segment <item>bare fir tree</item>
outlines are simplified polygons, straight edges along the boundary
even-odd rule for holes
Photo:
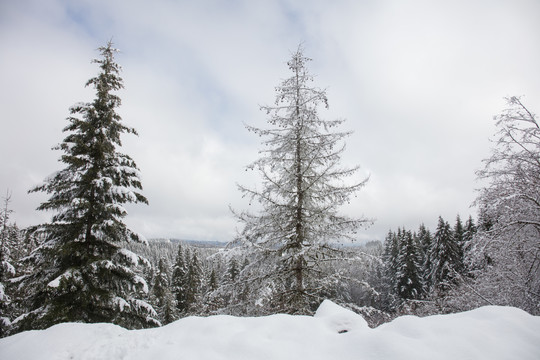
[[[335,245],[340,241],[352,238],[359,227],[370,223],[368,219],[351,217],[339,214],[338,209],[349,201],[354,194],[363,187],[367,180],[356,182],[349,180],[358,171],[358,167],[346,168],[340,165],[341,156],[345,149],[344,139],[351,132],[335,131],[345,120],[323,120],[317,110],[322,106],[328,108],[326,91],[312,86],[313,78],[306,67],[310,59],[305,56],[300,46],[287,64],[292,74],[276,88],[276,100],[274,106],[261,106],[268,115],[268,129],[246,126],[249,131],[263,138],[264,149],[260,151],[261,157],[247,168],[260,172],[262,179],[262,187],[254,188],[238,185],[243,196],[260,205],[260,211],[256,213],[246,212],[234,213],[244,226],[235,243],[242,245],[249,258],[249,265],[242,270],[237,280],[249,289],[248,301],[256,308],[248,311],[264,313],[279,312],[307,314],[325,297],[330,295],[340,276],[339,272],[331,270],[330,262],[344,257],[344,251]]]
[[[487,186],[480,191],[476,201],[480,211],[478,231],[468,246],[468,255],[475,278],[474,297],[480,305],[489,304],[509,305],[519,307],[534,314],[540,314],[540,130],[537,116],[526,108],[519,97],[507,98],[508,107],[495,118],[498,131],[495,141],[495,146],[490,157],[484,161],[485,167],[478,173],[478,177],[487,182]]]

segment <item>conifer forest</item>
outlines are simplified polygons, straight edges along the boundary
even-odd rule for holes
[[[311,316],[326,298],[363,316],[372,328],[405,314],[422,316],[460,312],[488,305],[512,306],[540,316],[540,125],[532,107],[521,97],[511,96],[506,99],[506,107],[493,117],[496,127],[491,152],[475,175],[482,185],[473,204],[476,214],[457,214],[449,220],[434,212],[435,229],[419,223],[416,228],[406,228],[399,224],[389,230],[384,240],[358,241],[356,236],[378,219],[346,213],[344,207],[373,180],[360,175],[359,166],[348,167],[341,161],[352,133],[345,128],[346,120],[325,118],[324,111],[332,100],[310,69],[311,60],[302,45],[290,53],[282,80],[276,79],[275,98],[260,108],[267,121],[263,128],[246,123],[247,130],[260,142],[259,154],[244,170],[260,179],[256,185],[238,183],[238,196],[249,200],[249,208],[230,208],[239,226],[235,237],[226,243],[199,242],[175,239],[147,239],[126,226],[126,205],[151,206],[144,194],[141,173],[134,158],[122,151],[122,139],[139,135],[118,112],[123,96],[128,96],[112,40],[98,49],[98,58],[92,61],[98,73],[83,85],[95,91],[93,100],[76,103],[68,109],[62,142],[53,148],[60,154],[61,169],[27,191],[48,196],[37,210],[50,213],[50,221],[25,228],[17,227],[17,214],[11,210],[12,194],[4,188],[0,213],[0,337],[65,322],[112,323],[130,329],[158,327],[184,317],[216,315],[257,316],[281,313]]]

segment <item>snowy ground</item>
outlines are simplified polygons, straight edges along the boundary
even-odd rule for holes
[[[307,359],[311,360],[346,359],[398,359],[402,360],[437,359],[505,359],[540,360],[540,317],[535,317],[515,308],[501,307],[486,307],[464,313],[421,318],[406,316],[374,329],[369,328],[363,318],[326,300],[321,306],[314,317],[279,315],[257,318],[239,318],[227,316],[215,316],[204,318],[189,317],[160,328],[145,330],[129,331],[111,324],[61,324],[42,331],[29,331],[0,340],[0,360],[49,359],[149,359],[154,360],[177,359],[207,359],[211,360],[230,359]]]

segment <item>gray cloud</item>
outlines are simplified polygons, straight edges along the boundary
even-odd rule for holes
[[[439,214],[452,221],[456,214],[475,214],[469,207],[475,196],[475,173],[490,150],[488,139],[494,131],[492,116],[504,108],[503,96],[526,94],[526,102],[534,109],[540,94],[539,74],[540,4],[534,1],[456,1],[452,2],[416,1],[234,1],[49,1],[26,0],[0,4],[0,41],[3,51],[0,60],[2,126],[0,191],[13,190],[13,219],[23,226],[46,220],[51,216],[34,210],[45,197],[41,194],[26,195],[26,191],[63,165],[57,162],[60,153],[48,150],[62,139],[69,106],[78,101],[90,101],[94,93],[82,86],[98,70],[89,60],[96,56],[95,49],[112,37],[122,52],[117,59],[124,68],[125,90],[120,93],[123,103],[120,112],[126,122],[137,129],[141,137],[125,136],[123,150],[133,156],[142,171],[143,185],[151,206],[130,206],[127,223],[145,236],[227,240],[233,236],[236,224],[228,209],[229,204],[240,209],[247,207],[234,183],[257,184],[257,178],[243,168],[258,157],[259,140],[244,129],[243,122],[262,127],[266,120],[258,105],[274,102],[274,87],[287,75],[286,61],[299,42],[304,42],[318,86],[327,87],[331,108],[320,115],[347,118],[346,128],[356,131],[348,140],[344,163],[361,165],[363,175],[372,175],[366,187],[344,212],[378,218],[375,225],[358,236],[365,238],[382,238],[390,227],[405,226],[413,229],[422,221],[433,227]]]

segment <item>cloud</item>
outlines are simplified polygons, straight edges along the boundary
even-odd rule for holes
[[[527,94],[525,101],[534,111],[539,94],[540,58],[538,25],[540,6],[536,1],[458,1],[450,2],[414,1],[261,1],[123,1],[85,0],[74,2],[25,0],[0,4],[0,40],[5,51],[0,59],[2,126],[3,139],[0,144],[2,171],[0,189],[12,189],[13,218],[23,226],[46,220],[50,215],[33,211],[46,197],[42,194],[26,195],[26,191],[63,165],[57,162],[60,153],[48,150],[62,139],[69,107],[77,101],[91,101],[94,91],[83,86],[98,70],[90,60],[97,55],[95,49],[111,38],[122,51],[116,59],[123,66],[126,89],[119,93],[124,103],[119,111],[126,123],[138,130],[140,137],[125,136],[122,150],[133,157],[141,169],[145,195],[150,199],[150,206],[129,206],[128,224],[146,236],[225,240],[234,236],[236,224],[228,209],[229,204],[241,210],[247,206],[234,184],[257,184],[257,178],[243,168],[258,157],[259,139],[244,129],[243,123],[264,127],[266,118],[259,105],[274,102],[274,87],[289,74],[286,65],[290,52],[303,42],[319,87],[327,88],[331,109],[321,111],[321,116],[347,118],[346,128],[355,131],[347,140],[344,164],[362,166],[361,177],[371,173],[371,180],[345,212],[377,218],[377,223],[360,237],[382,239],[389,227],[406,226],[414,229],[421,221],[432,227],[440,214],[451,222],[458,212],[464,217],[475,212],[469,207],[474,198],[474,173],[490,150],[488,139],[494,131],[492,117],[504,107],[503,96]]]

